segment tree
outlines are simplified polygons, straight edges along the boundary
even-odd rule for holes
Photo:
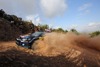
[[[56,29],[52,29],[53,32],[65,32],[62,28],[58,28]]]
[[[5,12],[2,8],[0,11],[0,17],[4,17],[2,16],[6,13]]]
[[[38,25],[40,31],[45,31],[45,29],[49,29],[49,26],[46,24],[43,25],[41,24]]]
[[[76,34],[79,34],[76,29],[71,29],[70,31]]]
[[[64,31],[65,33],[69,31],[67,30]]]
[[[58,28],[57,31],[59,32],[63,32],[65,31],[61,28]]]
[[[89,35],[92,37],[100,35],[100,31],[96,31],[92,33]]]

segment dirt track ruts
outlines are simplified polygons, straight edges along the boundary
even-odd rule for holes
[[[8,42],[4,43],[2,42],[0,46],[0,67],[100,67],[100,54],[94,53],[94,51],[92,55],[90,52],[90,55],[87,51],[87,54],[83,52],[82,54],[80,51],[73,49],[72,48],[67,51],[66,54],[67,55],[63,55],[62,53],[62,55],[54,56],[44,56],[35,54],[35,52],[33,50],[25,49],[21,47],[15,46],[17,45],[13,42]]]

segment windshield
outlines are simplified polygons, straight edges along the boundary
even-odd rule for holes
[[[29,35],[25,36],[21,36],[21,38],[26,39],[30,38],[29,37]]]
[[[43,32],[36,32],[31,35],[33,36],[38,36],[43,34]]]

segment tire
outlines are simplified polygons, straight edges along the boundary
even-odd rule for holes
[[[37,45],[37,41],[36,41],[31,45],[31,49],[34,50],[35,50],[35,46]]]

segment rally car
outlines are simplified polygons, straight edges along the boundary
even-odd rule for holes
[[[34,33],[33,33],[29,35],[19,36],[21,37],[16,38],[16,43],[19,47],[20,46],[31,49],[32,48],[32,44],[37,40],[44,35],[44,32],[36,32]]]

